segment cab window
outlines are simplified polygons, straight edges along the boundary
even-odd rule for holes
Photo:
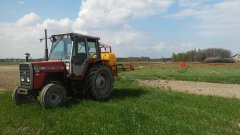
[[[78,64],[83,64],[84,62],[87,58],[86,48],[85,39],[78,39],[75,43],[73,51],[73,63]]]
[[[89,54],[89,57],[92,58],[98,58],[98,53],[97,44],[96,40],[88,40],[88,46],[89,52],[88,50]]]

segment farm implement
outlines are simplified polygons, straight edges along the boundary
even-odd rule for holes
[[[201,68],[208,67],[224,66],[228,66],[239,67],[240,65],[240,64],[234,63],[231,64],[227,63],[211,63],[193,62],[127,62],[129,63],[119,64],[118,65],[118,70],[121,71],[141,70],[161,69],[173,69],[179,72],[179,73],[183,73],[191,69]]]

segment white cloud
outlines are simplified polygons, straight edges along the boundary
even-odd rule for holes
[[[103,0],[105,1],[99,0],[87,0],[85,3],[83,0],[82,4],[80,12],[79,11],[79,16],[76,20],[74,28],[78,29],[83,28],[90,30],[95,29],[93,30],[100,29],[120,29],[124,26],[132,19],[146,17],[148,16],[160,14],[166,11],[171,4],[172,2],[169,0],[165,1],[159,0],[153,1],[155,0],[127,0],[129,1],[123,0]]]
[[[207,0],[205,1],[207,2],[201,1],[185,0],[181,0],[179,4],[183,6],[184,8],[180,11],[170,17],[179,18],[191,17],[199,21],[200,22],[196,25],[194,27],[199,29],[200,31],[198,34],[206,36],[222,37],[227,36],[231,36],[236,37],[236,34],[240,35],[240,18],[239,13],[240,15],[240,1],[238,0],[229,0],[220,2],[212,1],[212,3]],[[187,1],[187,5],[186,2],[184,5],[184,1]],[[208,2],[207,4],[205,3]],[[198,6],[193,6],[196,5]]]
[[[18,4],[22,5],[25,4],[25,1],[18,1]]]
[[[165,47],[165,43],[161,43],[157,45],[152,48],[157,51],[162,51]]]
[[[16,26],[21,27],[26,27],[35,25],[40,22],[40,17],[34,13],[33,12],[26,15],[21,18],[16,22]]]
[[[38,39],[43,37],[45,28],[48,28],[49,35],[68,32],[75,32],[102,37],[100,41],[113,46],[113,49],[119,57],[136,56],[140,56],[161,57],[166,51],[173,52],[185,51],[193,48],[194,44],[190,42],[180,43],[176,43],[173,45],[164,42],[157,44],[151,42],[151,37],[143,32],[133,29],[129,22],[135,19],[145,19],[150,16],[166,15],[166,12],[172,3],[176,2],[181,10],[169,17],[184,19],[188,17],[193,18],[199,22],[192,27],[201,30],[196,34],[207,36],[211,36],[240,41],[238,37],[240,34],[240,0],[229,0],[220,2],[217,0],[181,0],[177,1],[167,0],[106,0],[87,0],[82,3],[78,15],[75,19],[63,18],[59,20],[52,19],[50,18],[43,20],[34,12],[27,14],[15,22],[13,23],[0,23],[0,35],[1,41],[0,50],[4,50],[0,53],[0,58],[5,57],[23,57],[24,52],[30,52],[34,58],[43,56],[43,45],[40,44]]]
[[[73,21],[67,18],[63,19],[56,21],[58,20],[48,19],[44,20],[43,22],[37,25],[38,30],[39,29],[43,29],[42,30],[46,28],[47,28],[50,33],[50,34],[57,33],[63,33],[70,32],[74,31],[72,29]]]
[[[0,23],[0,36],[2,40],[2,45],[0,46],[0,50],[3,50],[5,52],[0,54],[0,57],[22,57],[25,52],[31,53],[34,58],[43,56],[43,45],[40,45],[38,39],[44,36],[43,30],[47,27],[49,34],[53,34],[69,32],[75,32],[97,36],[101,37],[101,41],[113,46],[113,50],[121,57],[132,56],[138,55],[143,56],[144,52],[139,49],[140,46],[147,46],[148,37],[144,33],[135,30],[129,25],[129,21],[138,18],[143,18],[155,15],[159,15],[163,13],[168,9],[172,2],[173,1],[151,0],[117,0],[119,1],[111,0],[86,0],[88,1],[83,1],[79,13],[79,15],[76,19],[72,20],[65,18],[58,20],[50,19],[42,20],[38,15],[33,12],[28,14],[24,16],[14,23]],[[156,51],[160,51],[163,46],[156,46]]]
[[[200,9],[202,9],[203,7],[207,7],[210,5],[208,4],[219,2],[219,0],[178,0],[178,3],[179,7],[184,8]]]
[[[190,50],[197,49],[201,48],[195,44],[191,42],[181,42],[183,43],[172,44],[168,44],[166,48],[165,47],[165,51],[171,52],[174,53],[181,53],[186,52]]]
[[[14,25],[16,24],[9,24],[11,23],[6,24],[0,23],[0,27],[1,31],[0,36],[2,37],[1,39],[1,43],[0,47],[1,53],[0,58],[8,57],[9,58],[14,58],[18,57],[19,58],[23,58],[23,54],[26,52],[30,52],[33,57],[42,57],[43,55],[43,46],[41,46],[38,39],[44,34],[39,33],[39,30],[33,29],[30,27],[18,27]]]

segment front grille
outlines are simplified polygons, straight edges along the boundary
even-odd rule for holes
[[[32,84],[31,80],[32,81],[31,79],[30,64],[21,64],[19,65],[20,73],[20,84],[21,88],[31,89],[31,82]]]

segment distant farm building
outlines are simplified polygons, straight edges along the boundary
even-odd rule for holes
[[[233,56],[233,58],[236,62],[240,62],[240,54],[237,54]]]

